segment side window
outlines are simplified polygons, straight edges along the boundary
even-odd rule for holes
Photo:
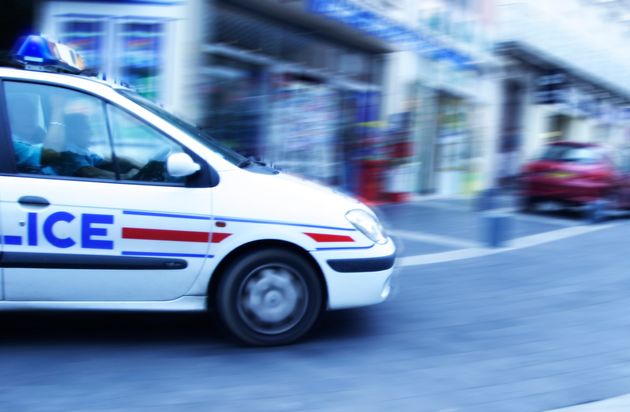
[[[141,120],[117,107],[108,104],[108,110],[114,150],[118,164],[121,179],[131,181],[159,182],[170,183],[184,183],[186,179],[169,176],[166,170],[166,159],[171,154],[183,151],[182,147]]]
[[[106,179],[114,179],[115,175],[112,165],[112,153],[105,120],[104,105],[98,98],[79,92],[59,87],[39,84],[7,81],[5,85],[6,100],[8,109],[9,123],[18,172],[28,174]]]

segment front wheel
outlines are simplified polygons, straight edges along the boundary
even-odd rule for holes
[[[585,214],[588,220],[593,223],[597,223],[604,222],[610,215],[610,213],[619,208],[621,202],[618,193],[611,191],[607,193],[600,199],[594,201],[586,205]]]
[[[260,346],[280,345],[290,343],[300,338],[310,330],[321,312],[323,296],[319,278],[313,267],[303,258],[295,253],[280,249],[266,249],[251,253],[230,264],[223,274],[217,293],[217,308],[222,321],[237,338],[248,344]]]
[[[518,208],[520,212],[527,213],[535,212],[537,210],[538,202],[536,198],[529,196],[524,195],[519,198],[518,203]]]

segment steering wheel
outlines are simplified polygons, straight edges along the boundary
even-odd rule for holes
[[[174,153],[173,148],[169,147],[161,150],[148,161],[134,176],[129,179],[133,180],[159,182],[167,181],[166,161],[171,154]]]
[[[144,181],[161,182],[165,181],[165,172],[166,174],[165,162],[161,161],[151,160],[146,164],[134,175],[129,179],[131,180]]]

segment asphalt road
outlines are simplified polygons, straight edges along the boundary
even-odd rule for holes
[[[630,219],[614,219],[612,227],[562,240],[477,258],[399,268],[393,297],[382,305],[325,314],[315,332],[301,343],[280,348],[245,348],[235,344],[210,316],[184,314],[0,313],[0,411],[125,411],[129,410],[190,411],[541,411],[630,393],[630,236]],[[439,204],[383,208],[391,227],[475,241],[477,215],[467,214],[454,203],[447,214]],[[582,223],[572,216],[522,217],[513,232],[516,237]],[[402,239],[405,255],[440,252],[454,247]],[[465,234],[462,228],[467,223],[471,225]]]

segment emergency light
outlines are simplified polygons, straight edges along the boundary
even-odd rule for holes
[[[14,50],[13,57],[20,63],[24,64],[25,68],[32,70],[57,72],[78,74],[84,70],[85,66],[82,58],[74,50],[67,46],[60,43],[53,42],[40,35],[29,35],[19,40]]]

